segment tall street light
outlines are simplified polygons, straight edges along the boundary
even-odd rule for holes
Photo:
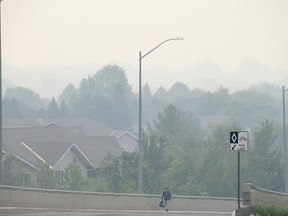
[[[2,167],[2,57],[1,52],[2,48],[1,41],[1,4],[2,0],[0,0],[0,127],[1,125],[0,134],[0,182],[1,186],[3,182]]]
[[[286,137],[286,127],[285,110],[285,93],[288,89],[285,89],[284,85],[282,88],[283,104],[283,135],[284,151],[284,171],[285,187],[285,192],[288,193],[288,173],[287,154]]]
[[[142,193],[143,191],[142,171],[142,145],[141,147],[142,141],[142,83],[141,79],[142,67],[142,59],[152,52],[160,46],[165,43],[169,41],[176,40],[183,40],[183,38],[177,38],[179,37],[175,38],[168,39],[162,42],[156,46],[148,52],[146,54],[142,55],[141,50],[139,53],[139,130],[138,157],[138,166],[139,164],[138,171],[138,193]]]

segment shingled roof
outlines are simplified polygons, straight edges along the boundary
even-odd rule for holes
[[[53,119],[47,118],[35,119],[31,118],[25,119],[9,119],[5,118],[4,120],[3,118],[3,127],[7,128],[20,127],[25,127],[46,126],[52,124],[56,126],[63,127],[82,127],[87,136],[107,136],[111,134],[111,133],[114,129],[98,121],[87,118],[57,118]]]
[[[97,137],[91,138],[86,135],[81,127],[59,127],[50,125],[49,127],[45,127],[3,128],[3,150],[8,153],[12,153],[33,164],[38,163],[39,157],[46,161],[53,167],[70,147],[77,151],[87,164],[91,166],[98,167],[108,153],[115,155],[120,155],[122,151],[115,138],[111,137],[105,141],[102,139],[97,139]]]

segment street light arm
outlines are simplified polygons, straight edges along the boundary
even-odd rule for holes
[[[162,42],[148,52],[144,55],[140,57],[142,59],[152,52],[160,46],[165,43],[172,40],[185,40],[182,38],[177,38],[179,37],[175,38],[168,39]]]
[[[142,83],[141,79],[142,75],[142,59],[146,56],[152,52],[160,46],[165,43],[172,40],[183,40],[183,38],[180,38],[176,37],[178,38],[173,38],[165,40],[152,49],[144,55],[142,57],[141,50],[139,53],[139,129],[138,150],[138,189],[138,193],[142,193],[143,191],[142,170],[142,152],[141,148],[142,142]]]

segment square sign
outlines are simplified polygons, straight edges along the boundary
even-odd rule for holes
[[[248,131],[231,131],[230,134],[230,150],[235,151],[247,151],[248,149],[249,134]]]

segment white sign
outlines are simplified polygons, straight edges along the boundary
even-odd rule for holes
[[[235,151],[247,151],[248,149],[249,135],[248,131],[231,131],[230,134],[230,150]]]

